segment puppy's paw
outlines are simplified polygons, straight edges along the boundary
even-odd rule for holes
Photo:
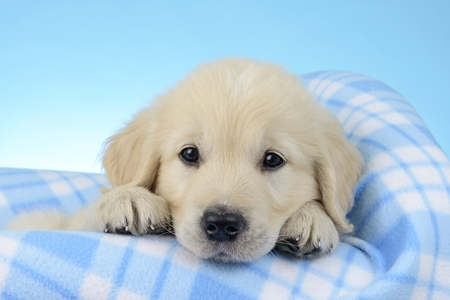
[[[158,234],[164,232],[171,232],[169,209],[165,200],[142,187],[117,187],[107,192],[95,203],[93,220],[95,229],[109,233],[127,234],[140,236],[146,234]]]
[[[307,203],[303,206],[286,221],[281,230],[278,241],[275,247],[276,251],[286,252],[303,257],[311,257],[318,256],[329,253],[337,248],[339,241],[339,234],[334,224],[323,208],[322,204],[316,201],[312,201]]]

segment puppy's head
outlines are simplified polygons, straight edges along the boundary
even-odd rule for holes
[[[281,227],[292,214],[308,201],[321,200],[330,217],[341,231],[350,231],[353,227],[345,220],[345,215],[353,203],[352,190],[360,172],[360,155],[346,140],[339,122],[307,93],[295,76],[274,65],[242,59],[227,59],[200,66],[172,90],[157,99],[150,108],[142,111],[120,132],[109,140],[104,159],[104,166],[111,183],[117,186],[126,184],[144,186],[165,199],[170,206],[175,233],[180,243],[200,257],[229,261],[249,261],[269,252],[276,243]]]

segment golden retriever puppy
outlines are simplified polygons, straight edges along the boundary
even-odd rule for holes
[[[103,165],[112,188],[93,204],[72,216],[41,212],[24,214],[10,224],[10,229],[94,230],[140,236],[160,232],[164,228],[174,233],[181,244],[201,258],[225,261],[251,261],[269,252],[274,248],[304,257],[315,256],[330,252],[338,246],[340,232],[351,232],[352,226],[346,219],[346,214],[353,205],[353,189],[361,173],[362,159],[359,153],[346,139],[339,121],[308,93],[295,75],[287,73],[280,66],[244,59],[230,58],[201,65],[171,90],[156,99],[150,106],[138,112],[130,123],[118,133],[107,140],[103,160]]]

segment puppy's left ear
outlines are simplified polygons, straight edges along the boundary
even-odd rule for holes
[[[353,190],[357,181],[361,175],[363,160],[361,155],[358,150],[347,141],[346,137],[341,124],[331,113],[327,112],[328,113],[322,121],[323,126],[322,137],[321,141],[319,141],[320,149],[316,158],[316,172],[322,199],[321,199],[326,211],[338,228],[343,232],[349,232],[353,230],[353,225],[346,219],[346,215],[353,205]]]
[[[135,116],[125,127],[106,141],[103,160],[103,165],[107,175],[108,179],[113,187],[126,185],[131,186],[139,186],[151,189],[153,183],[155,179],[159,165],[159,154],[158,143],[155,138],[154,121],[154,109],[150,107],[139,112]]]

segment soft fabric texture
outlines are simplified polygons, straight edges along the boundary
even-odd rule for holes
[[[419,115],[404,98],[383,83],[354,73],[332,71],[307,74],[302,77],[304,83],[320,102],[339,118],[351,143],[361,151],[366,163],[364,173],[355,190],[355,206],[348,216],[355,226],[354,235],[343,237],[338,249],[331,254],[316,260],[304,260],[271,253],[252,263],[240,264],[227,264],[200,260],[179,245],[173,236],[132,237],[93,232],[29,231],[0,231],[0,299],[288,299],[450,299],[450,162],[435,141]],[[104,175],[94,174],[14,169],[0,169],[0,228],[4,227],[19,212],[34,209],[54,208],[70,213],[92,201],[100,195],[98,188],[107,184]]]

